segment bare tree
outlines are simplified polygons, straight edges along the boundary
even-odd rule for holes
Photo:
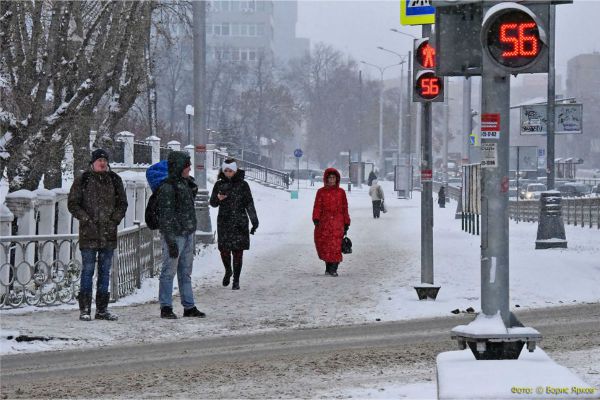
[[[65,143],[69,138],[74,146],[77,171],[84,166],[89,154],[88,133],[91,126],[98,127],[98,145],[109,145],[114,127],[134,103],[147,76],[144,60],[144,51],[151,25],[151,14],[157,3],[152,2],[88,1],[44,1],[12,2],[0,3],[0,49],[3,55],[0,64],[0,75],[7,83],[0,101],[0,128],[4,136],[4,147],[9,156],[0,158],[0,170],[7,167],[11,192],[22,188],[35,189],[43,173],[60,178],[60,167]],[[96,114],[99,107],[107,110],[100,115]]]

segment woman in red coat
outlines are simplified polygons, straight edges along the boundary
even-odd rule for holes
[[[324,187],[318,190],[315,199],[312,218],[315,226],[314,237],[318,257],[326,263],[326,275],[338,276],[337,271],[338,266],[342,259],[342,240],[350,225],[350,220],[346,195],[344,190],[339,187],[340,181],[340,174],[335,168],[327,168],[324,173]]]

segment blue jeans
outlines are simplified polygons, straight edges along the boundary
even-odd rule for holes
[[[114,251],[114,249],[104,248],[100,249],[81,249],[82,261],[82,268],[80,280],[80,293],[87,293],[91,294],[93,289],[93,277],[96,264],[96,257],[98,260],[98,271],[96,293],[105,294],[109,292],[110,277],[110,273]]]
[[[193,266],[195,243],[195,232],[185,236],[177,236],[175,239],[179,252],[179,257],[175,258],[170,257],[167,243],[163,234],[161,239],[162,245],[162,268],[159,280],[159,302],[161,307],[172,307],[173,278],[177,274],[181,303],[185,310],[195,307],[191,282],[191,275]]]

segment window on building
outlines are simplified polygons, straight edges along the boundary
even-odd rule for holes
[[[257,1],[256,2],[256,10],[259,11],[265,11],[266,9],[266,1],[259,0]]]
[[[229,23],[223,23],[221,26],[221,36],[229,36],[230,34],[230,32]]]
[[[221,34],[221,25],[219,24],[215,24],[212,29],[213,31],[213,35],[218,36],[222,35]]]
[[[261,24],[257,24],[257,36],[264,36],[265,34],[265,24],[259,23]]]
[[[247,36],[248,34],[248,24],[241,24],[240,27],[240,35],[243,36]]]
[[[257,59],[257,54],[256,50],[252,49],[251,48],[248,52],[248,60],[251,61],[256,61]]]
[[[231,60],[236,62],[240,61],[240,52],[238,48],[233,48],[231,51],[232,58],[231,59]]]
[[[231,25],[230,23],[231,35],[232,36],[240,36],[240,24],[236,23],[232,23]]]
[[[256,25],[257,24],[249,24],[248,29],[248,35],[253,37],[256,36],[256,30],[257,32]]]

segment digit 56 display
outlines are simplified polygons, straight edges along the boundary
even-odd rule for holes
[[[530,9],[515,3],[507,3],[494,6],[485,14],[481,35],[484,51],[492,62],[499,68],[510,73],[527,72],[533,72],[532,68],[547,56],[546,45],[546,32],[539,19]]]

